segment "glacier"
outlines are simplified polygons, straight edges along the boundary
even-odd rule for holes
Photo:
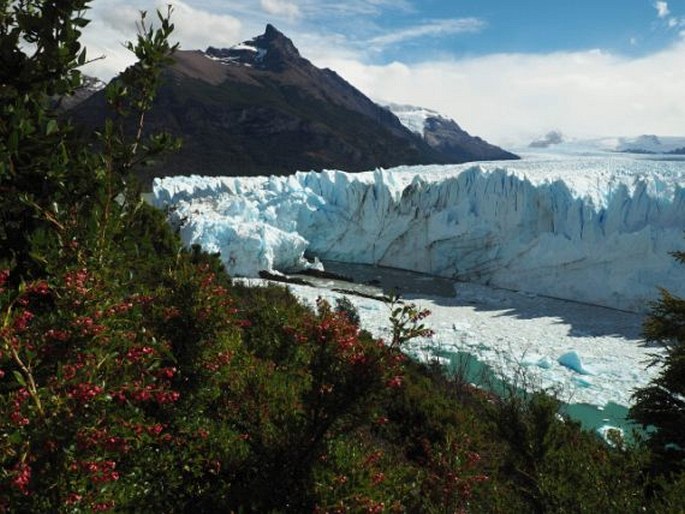
[[[290,272],[320,266],[318,259],[386,266],[636,312],[644,312],[662,287],[685,296],[685,267],[675,262],[670,253],[685,247],[685,160],[586,152],[573,155],[544,152],[525,154],[522,161],[439,166],[408,166],[351,174],[343,171],[301,172],[285,177],[223,177],[181,176],[156,179],[153,185],[152,203],[166,209],[186,245],[198,244],[210,252],[219,252],[228,272],[236,276],[256,276],[260,270]]]

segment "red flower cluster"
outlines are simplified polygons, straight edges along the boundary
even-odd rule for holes
[[[105,460],[103,461],[87,461],[72,465],[72,471],[76,471],[80,469],[88,473],[91,481],[95,484],[99,484],[116,481],[120,478],[119,472],[115,470],[116,466],[116,462],[111,460]]]
[[[69,398],[79,403],[86,404],[88,403],[103,392],[103,388],[99,386],[86,382],[82,382],[71,388],[67,394]]]
[[[99,429],[87,429],[78,432],[76,436],[78,446],[83,449],[89,449],[102,448],[106,450],[121,453],[127,453],[130,449],[130,444],[125,438],[111,435],[107,427]]]
[[[84,296],[89,292],[88,283],[90,279],[90,272],[85,268],[65,274],[64,279],[64,283],[67,288],[72,290],[79,295]]]
[[[13,327],[16,332],[21,332],[25,331],[28,326],[29,322],[34,318],[34,314],[27,310],[22,310],[19,314],[14,320]]]
[[[166,389],[149,384],[143,385],[139,382],[135,382],[130,385],[118,390],[112,394],[112,398],[122,404],[127,401],[132,401],[142,403],[154,401],[161,405],[172,403],[176,402],[180,397],[180,393],[176,391]]]
[[[10,403],[11,405],[10,420],[15,426],[19,427],[28,425],[30,421],[22,412],[22,406],[26,400],[30,398],[30,394],[26,388],[22,387],[14,394]]]
[[[135,347],[127,351],[126,358],[130,363],[137,363],[147,357],[151,357],[155,355],[156,351],[152,348],[148,346],[144,346],[140,347]]]
[[[46,281],[41,280],[36,282],[31,283],[27,286],[26,291],[27,294],[34,294],[40,296],[47,296],[50,292],[50,287]]]
[[[31,479],[31,468],[27,463],[20,462],[15,466],[14,471],[15,475],[11,482],[13,486],[19,490],[22,494],[26,495],[30,495],[29,486]]]
[[[93,317],[89,316],[81,316],[76,318],[73,322],[73,327],[79,331],[81,335],[85,337],[97,335],[103,332],[106,328],[101,324],[97,323]]]
[[[106,502],[96,502],[91,504],[90,507],[93,512],[105,512],[113,509],[115,505],[115,501],[108,501]]]

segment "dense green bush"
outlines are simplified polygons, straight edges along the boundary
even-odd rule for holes
[[[649,443],[653,453],[654,472],[663,473],[683,472],[685,468],[685,299],[673,295],[664,289],[659,300],[653,304],[651,312],[644,325],[644,334],[647,340],[661,344],[666,350],[665,355],[656,359],[651,365],[660,365],[661,370],[657,378],[650,384],[636,393],[634,397],[635,403],[630,414],[638,422],[653,431]],[[676,252],[675,257],[680,263],[685,263],[685,252]]]

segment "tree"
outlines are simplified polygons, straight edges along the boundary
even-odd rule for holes
[[[648,386],[637,391],[634,396],[635,403],[630,412],[630,417],[643,425],[655,430],[648,441],[653,453],[658,471],[676,471],[685,469],[685,299],[673,295],[664,289],[659,300],[653,304],[651,313],[644,323],[644,335],[648,341],[660,343],[665,347],[665,354],[656,358],[651,364],[663,366],[660,373]],[[674,257],[685,265],[685,252],[675,252]]]
[[[115,223],[122,227],[122,216],[115,220],[116,198],[126,193],[132,167],[147,156],[177,143],[160,134],[144,141],[141,130],[145,112],[150,109],[162,68],[175,48],[168,40],[173,29],[168,16],[159,15],[160,28],[152,30],[142,14],[137,42],[127,44],[139,60],[107,88],[108,103],[118,116],[135,116],[137,130],[133,138],[125,138],[122,125],[109,121],[99,135],[98,151],[78,137],[69,122],[59,117],[52,99],[72,94],[82,82],[80,67],[87,62],[86,51],[79,43],[82,29],[89,23],[85,16],[89,0],[46,1],[34,0],[13,1],[1,0],[0,5],[0,261],[12,265],[12,283],[17,284],[22,278],[34,278],[43,275],[51,260],[46,252],[56,250],[58,255],[70,244],[84,237],[78,226],[99,225],[99,237],[94,241],[101,254]],[[138,201],[130,194],[128,203],[118,202],[124,215],[134,209]]]

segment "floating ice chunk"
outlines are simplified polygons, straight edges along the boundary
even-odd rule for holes
[[[572,382],[577,386],[581,388],[590,388],[593,386],[592,382],[586,379],[587,378],[583,378],[576,376],[572,377]]]
[[[541,357],[536,363],[537,366],[543,369],[550,369],[552,366],[552,361],[547,357]]]
[[[581,358],[576,351],[570,351],[565,353],[558,358],[558,363],[580,374],[585,375],[592,375],[593,373],[584,366]]]

